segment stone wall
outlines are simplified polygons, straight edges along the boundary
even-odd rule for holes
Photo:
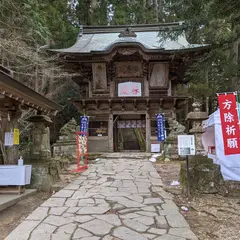
[[[76,158],[76,141],[65,141],[63,142],[58,142],[53,145],[53,153],[54,157],[59,156],[63,156]]]
[[[211,194],[216,193],[221,193],[223,184],[223,179],[220,170],[220,166],[213,163],[212,159],[210,159],[205,156],[199,156],[201,155],[197,156],[190,156],[189,158],[190,188],[192,194],[197,193],[207,193]],[[186,190],[187,184],[187,175],[186,164],[184,161],[181,165],[180,180],[181,184],[184,188],[184,190]]]
[[[101,152],[109,152],[109,140],[107,136],[103,136],[101,137],[89,137],[88,142],[88,152],[92,153]]]
[[[77,124],[75,120],[76,119],[72,119],[60,129],[60,136],[58,141],[54,144],[53,145],[53,156],[56,157],[63,156],[67,157],[71,157],[76,158],[76,134]]]

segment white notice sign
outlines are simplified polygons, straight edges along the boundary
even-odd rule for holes
[[[151,152],[154,153],[159,153],[160,151],[160,144],[151,144]]]
[[[179,135],[178,138],[178,154],[181,156],[191,155],[195,155],[195,139],[194,135]]]
[[[13,132],[5,132],[4,145],[5,146],[13,146],[14,141],[12,140],[14,140],[14,136]]]

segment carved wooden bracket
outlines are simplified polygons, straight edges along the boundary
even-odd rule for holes
[[[149,68],[149,63],[146,61],[144,61],[142,65],[143,71],[143,77],[144,77],[148,76]],[[148,81],[148,78],[147,79]]]
[[[163,98],[160,98],[159,105],[160,103],[160,108],[164,107],[163,106]]]
[[[82,64],[78,64],[76,67],[76,69],[77,67],[76,72],[79,72],[80,74],[81,79],[87,82],[90,81],[92,81],[92,67],[89,65]]]
[[[126,111],[125,110],[124,100],[121,100],[122,111]]]
[[[134,111],[138,110],[137,109],[137,102],[135,98],[134,100]]]
[[[176,108],[177,102],[177,98],[174,98],[173,101],[173,107]]]
[[[150,109],[149,105],[150,107],[149,100],[148,98],[146,102],[146,107],[147,111],[149,111],[149,107]]]
[[[116,71],[116,67],[114,62],[110,62],[107,66],[108,81],[108,85],[109,83],[109,81],[113,81],[114,76],[115,78]]]
[[[139,60],[143,59],[146,61],[150,60],[151,56],[144,53],[141,49],[137,48],[132,48],[132,49],[124,47],[123,49],[123,47],[114,49],[113,50],[111,53],[104,57],[106,62],[114,61],[119,58],[124,57],[125,60],[127,56],[127,60]]]
[[[100,111],[99,106],[99,101],[97,100],[95,100],[96,106],[96,110],[99,111]]]
[[[86,110],[86,103],[84,99],[82,102],[83,110],[84,113]]]
[[[112,112],[112,101],[111,100],[107,100],[109,101],[109,111]]]

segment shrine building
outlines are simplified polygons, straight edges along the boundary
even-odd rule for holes
[[[35,143],[34,139],[37,138],[42,139],[41,136],[47,137],[46,142],[49,142],[49,150],[50,148],[50,135],[43,134],[46,128],[45,125],[46,120],[51,121],[50,117],[56,115],[58,111],[62,110],[62,107],[40,94],[16,80],[13,77],[10,70],[0,65],[0,128],[1,132],[0,141],[1,146],[0,153],[0,166],[2,163],[7,164],[16,164],[19,157],[19,143],[20,145],[19,136],[19,130],[20,126],[19,119],[21,118],[22,112],[32,109],[37,112],[26,120],[32,123],[32,128],[43,130],[42,133],[37,136],[31,137],[31,141]],[[15,128],[18,130],[18,138],[17,143],[12,143],[9,145],[5,145],[5,133],[13,132]],[[32,146],[37,148],[39,152],[42,151],[42,146],[39,143]],[[46,152],[50,155],[51,153],[50,151]],[[37,150],[33,152],[38,153]],[[45,155],[43,159],[46,159]]]
[[[122,26],[101,26],[97,27],[89,26],[83,27],[80,32],[76,43],[71,48],[50,50],[58,53],[67,70],[78,75],[72,79],[80,86],[79,98],[71,100],[81,114],[89,116],[89,152],[108,152],[129,150],[134,151],[150,151],[152,142],[157,142],[156,129],[156,113],[165,113],[166,124],[169,117],[181,122],[185,121],[188,110],[189,97],[179,95],[179,89],[187,88],[185,74],[187,69],[197,57],[203,54],[208,47],[207,45],[189,44],[184,34],[178,35],[173,38],[168,37],[169,30],[178,31],[182,23],[171,23],[169,24]]]

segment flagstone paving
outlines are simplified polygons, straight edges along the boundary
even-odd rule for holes
[[[119,158],[104,159],[94,164],[76,180],[63,189],[58,192],[45,202],[23,221],[5,240],[75,240],[79,239],[84,240],[146,240],[150,239],[159,240],[194,240],[198,239],[190,229],[188,224],[179,211],[169,194],[162,189],[163,185],[161,179],[153,165],[146,159],[137,157],[135,158]]]

